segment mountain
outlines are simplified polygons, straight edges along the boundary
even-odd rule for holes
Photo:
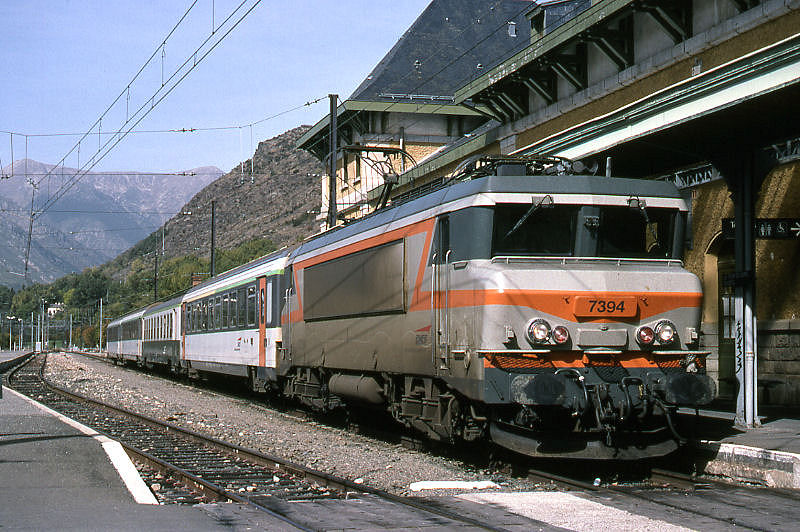
[[[33,282],[48,282],[72,271],[76,271],[108,261],[149,234],[172,215],[195,193],[224,173],[216,167],[203,167],[179,173],[184,175],[126,172],[88,173],[79,180],[55,204],[35,219],[29,264],[29,279]],[[17,161],[1,170],[4,178],[0,182],[0,229],[5,245],[0,246],[0,284],[19,286],[23,280],[18,274],[23,272],[31,202],[32,182],[37,184],[34,199],[34,210],[41,209],[62,185],[68,185],[78,171],[74,168],[57,167],[28,159]]]
[[[295,243],[315,232],[319,228],[315,219],[320,210],[320,176],[324,171],[323,164],[306,152],[295,148],[295,143],[311,126],[299,126],[273,138],[260,142],[252,158],[244,162],[197,193],[179,212],[191,212],[191,215],[178,215],[167,221],[165,233],[165,252],[168,257],[190,254],[209,256],[211,225],[211,200],[215,201],[215,240],[217,248],[228,249],[254,238],[268,238],[279,247]]]

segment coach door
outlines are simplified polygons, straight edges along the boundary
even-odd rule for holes
[[[450,258],[449,225],[449,217],[443,216],[438,219],[434,241],[432,258],[431,293],[431,310],[432,318],[431,329],[432,361],[437,373],[444,372],[449,369],[450,333],[449,298],[450,281],[449,262]]]
[[[266,315],[265,307],[267,302],[266,295],[266,277],[260,277],[258,280],[258,317],[259,340],[258,342],[259,348],[258,367],[264,367],[266,362],[266,323],[265,319]]]

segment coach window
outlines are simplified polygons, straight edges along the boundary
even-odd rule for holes
[[[238,315],[238,326],[243,328],[246,324],[246,289],[243,287],[238,289],[237,295]]]
[[[230,297],[229,299],[230,303],[229,314],[229,327],[233,329],[238,326],[237,315],[238,308],[237,299],[237,293],[235,290],[230,293]]]
[[[257,310],[256,305],[256,291],[255,286],[248,286],[247,289],[247,325],[256,325],[256,314]]]
[[[273,282],[271,279],[266,282],[266,286],[264,306],[264,320],[267,327],[272,326],[273,314]]]
[[[262,287],[259,291],[259,314],[261,321],[264,321],[265,316],[266,312],[265,307],[265,291]]]
[[[229,303],[229,297],[228,293],[224,293],[222,297],[221,327],[224,329],[228,327],[228,319],[229,315],[228,311]]]

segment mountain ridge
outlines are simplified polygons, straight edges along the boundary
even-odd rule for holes
[[[89,172],[46,212],[36,217],[31,242],[28,282],[49,282],[67,273],[102,264],[134,245],[175,212],[198,190],[224,173],[216,167],[202,167],[180,173],[184,183],[168,183],[162,174],[139,172]],[[31,206],[31,181],[38,183],[34,197],[34,211],[41,209],[51,195],[74,176],[77,170],[69,167],[58,167],[30,159],[21,159],[1,170],[6,179],[0,180],[0,231],[7,236],[7,245],[0,248],[0,284],[15,287],[22,286]],[[187,186],[185,179],[195,180]]]

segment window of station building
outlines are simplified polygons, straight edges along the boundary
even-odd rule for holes
[[[251,326],[256,324],[257,307],[256,294],[256,290],[255,286],[247,286],[247,325]]]
[[[551,205],[547,206],[534,204],[499,204],[495,206],[491,256],[572,256],[574,249],[576,224],[579,207],[574,205]]]
[[[239,327],[244,327],[246,324],[247,302],[246,295],[246,287],[242,287],[237,290],[237,311],[238,317],[237,321]]]

